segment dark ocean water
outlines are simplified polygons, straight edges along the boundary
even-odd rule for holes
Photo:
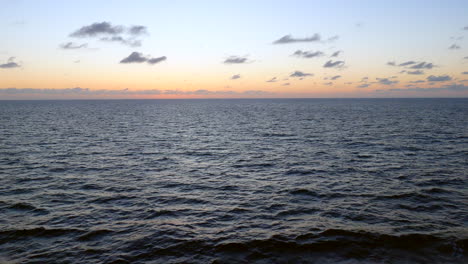
[[[467,263],[468,256],[468,99],[323,99],[279,100],[139,100],[105,101],[0,101],[0,263]]]

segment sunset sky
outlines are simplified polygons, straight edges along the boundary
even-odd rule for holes
[[[347,0],[337,1],[273,1],[45,1],[0,0],[0,35],[0,99],[68,99],[91,98],[246,98],[305,97],[468,97],[468,1],[407,1],[351,1]]]

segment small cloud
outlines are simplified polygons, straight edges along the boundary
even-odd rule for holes
[[[74,60],[76,61],[72,61],[75,63],[80,63],[80,60]]]
[[[326,62],[323,66],[325,68],[340,68],[344,66],[345,62],[343,61],[336,61],[334,62],[330,60]]]
[[[456,44],[452,44],[448,49],[455,50],[457,50],[461,48],[460,46]]]
[[[241,78],[240,74],[236,74],[234,75],[229,79],[234,80]]]
[[[466,26],[462,29],[467,30],[468,30],[468,26]]]
[[[378,83],[385,85],[392,85],[398,83],[398,81],[392,81],[387,78],[377,78],[375,79],[379,82]]]
[[[234,56],[230,56],[222,63],[227,64],[240,64],[247,63],[248,61],[247,57]]]
[[[404,62],[397,65],[401,67],[402,67],[410,65],[417,63],[413,61],[406,61],[408,62]]]
[[[289,86],[291,84],[289,83],[283,83],[282,86]]]
[[[330,37],[327,39],[327,42],[331,42],[335,41],[339,39],[339,36],[337,35]]]
[[[360,82],[367,82],[369,78],[366,76],[367,77],[363,77]]]
[[[63,44],[62,45],[61,43],[60,48],[68,50],[66,49],[78,49],[87,48],[87,44],[86,43],[82,44],[76,44],[72,42],[68,42]]]
[[[466,71],[464,72],[460,73],[466,75],[468,74],[468,71]]]
[[[10,57],[6,63],[2,64],[0,64],[0,69],[6,69],[17,68],[21,66],[13,60],[15,60],[15,57]]]
[[[311,52],[313,51],[306,51],[296,50],[298,51],[294,52],[292,56],[295,56],[305,58],[311,58],[323,56],[324,54],[323,52],[319,51]]]
[[[309,76],[313,76],[314,75],[310,73],[306,73],[299,71],[295,71],[288,77],[300,77],[300,78]]]
[[[147,63],[152,64],[156,64],[160,62],[164,61],[168,58],[165,56],[160,56],[162,57],[153,58],[149,58],[147,61]]]
[[[371,84],[364,83],[366,84],[362,84],[358,86],[356,87],[358,88],[366,88],[370,86]]]
[[[342,51],[337,51],[333,53],[330,57],[338,57]]]
[[[269,80],[265,82],[277,82],[277,77],[274,77]]]
[[[421,63],[418,63],[410,67],[412,69],[431,69],[436,66],[431,63],[423,62],[419,62]]]
[[[168,59],[164,56],[156,58],[152,58],[145,56],[142,55],[142,53],[136,52],[132,52],[129,56],[121,60],[120,63],[124,64],[135,63],[141,63],[146,62],[149,64],[155,64]]]
[[[468,59],[468,56],[467,56],[465,57],[464,58],[464,59]]]
[[[453,79],[450,76],[446,75],[437,76],[431,75],[432,76],[428,76],[427,79],[430,82],[438,82],[449,81]]]
[[[336,75],[332,77],[331,76],[330,80],[336,80],[340,78],[342,76],[340,75]]]
[[[145,26],[139,25],[134,25],[136,26],[131,26],[128,30],[129,34],[136,36],[140,35],[144,35],[148,34],[147,29]]]
[[[286,35],[277,40],[272,43],[274,44],[285,44],[301,42],[316,42],[321,40],[320,34],[316,33],[313,36],[304,38],[294,38],[290,35]]]
[[[141,45],[141,41],[130,38],[126,39],[120,36],[113,36],[111,37],[106,37],[100,38],[101,41],[114,42],[118,42],[122,44],[127,45],[131,47],[140,47]]]
[[[106,22],[103,22],[99,23],[94,23],[90,25],[81,27],[81,28],[70,34],[71,37],[93,37],[99,35],[115,35],[119,34],[123,32],[123,27],[121,26],[114,26],[110,24],[112,23]]]
[[[414,71],[409,71],[405,72],[408,74],[415,75],[423,75],[424,73],[424,71],[420,70],[416,70]]]
[[[390,61],[390,62],[385,63],[390,66],[396,66],[396,63],[394,61]]]
[[[410,83],[423,83],[426,81],[422,80],[418,80],[414,81],[410,81]]]
[[[325,85],[329,86],[333,85],[333,82],[326,82],[328,83],[323,83],[323,85]]]
[[[409,92],[407,91],[416,92],[427,92],[448,91],[468,91],[468,86],[466,86],[462,84],[451,84],[449,85],[445,85],[440,87],[428,88],[423,88],[417,87],[405,89],[398,88],[390,89],[384,89],[374,90],[377,92]]]

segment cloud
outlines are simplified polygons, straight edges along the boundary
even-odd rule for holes
[[[90,25],[81,27],[81,28],[70,34],[71,37],[92,37],[100,35],[116,35],[122,33],[124,29],[122,26],[114,26],[110,24],[112,23],[106,22],[102,22],[100,23],[94,23]]]
[[[378,83],[385,85],[392,85],[398,83],[398,81],[392,81],[387,78],[377,78],[375,79],[379,82]]]
[[[18,63],[14,62],[15,58],[16,57],[10,57],[6,63],[2,64],[0,64],[0,69],[6,69],[17,68],[21,66]]]
[[[265,82],[277,82],[277,80],[278,82],[277,77],[273,77],[273,78]]]
[[[453,79],[450,76],[446,75],[437,76],[431,75],[432,76],[428,76],[427,79],[430,82],[440,82],[449,81]]]
[[[466,26],[462,29],[467,30],[468,30],[468,26]]]
[[[282,86],[289,86],[291,84],[289,83],[283,83]]]
[[[333,53],[330,57],[338,57],[339,55],[342,51],[337,51]]]
[[[431,63],[423,62],[419,62],[421,63],[418,63],[408,68],[415,69],[431,69],[436,66]]]
[[[414,71],[409,71],[405,72],[408,74],[415,75],[423,75],[424,73],[425,72],[420,70],[416,70]]]
[[[241,92],[233,91],[220,91],[198,90],[190,91],[168,90],[151,89],[145,90],[131,90],[127,89],[115,90],[106,89],[94,90],[88,88],[74,87],[76,88],[52,89],[28,88],[0,88],[0,94],[18,95],[19,94],[32,94],[55,95],[270,95],[274,93],[258,90],[249,90]]]
[[[370,86],[371,84],[364,83],[366,84],[362,84],[358,86],[356,87],[358,88],[366,88]]]
[[[396,63],[394,61],[390,61],[390,62],[385,63],[390,66],[396,66]]]
[[[331,76],[330,80],[336,80],[340,78],[342,76],[340,75],[336,75],[332,77]]]
[[[367,77],[363,77],[360,82],[367,82],[369,78],[366,76]]]
[[[88,45],[86,43],[79,45],[81,44],[76,44],[72,42],[66,42],[68,43],[64,43],[60,45],[60,48],[68,50],[66,49],[78,49],[87,48]]]
[[[339,39],[339,36],[337,35],[330,37],[327,39],[327,42],[331,42],[335,41]]]
[[[410,81],[410,83],[423,83],[426,81],[422,80],[418,80],[414,81]]]
[[[447,49],[456,50],[461,48],[459,45],[453,44]]]
[[[99,40],[109,42],[116,42],[133,47],[137,47],[141,46],[141,41],[134,38],[138,36],[147,35],[147,27],[139,25],[132,26],[128,28],[124,26],[120,25],[113,25],[108,22],[102,22],[98,23],[94,23],[90,25],[84,26],[69,35],[70,37],[87,38],[99,37]]]
[[[302,77],[300,78],[305,77],[312,76],[314,75],[310,73],[306,73],[299,71],[293,71],[295,72],[291,73],[289,77]]]
[[[246,57],[234,56],[230,56],[222,63],[227,64],[241,64],[246,63],[248,62],[248,58]]]
[[[298,51],[294,52],[292,56],[295,56],[305,58],[311,58],[323,56],[324,54],[323,52],[319,51],[311,52],[313,51],[306,51],[296,50]]]
[[[147,60],[147,63],[152,64],[156,64],[160,62],[164,61],[168,58],[165,56],[160,56],[162,57],[150,58]]]
[[[468,73],[468,71],[463,72],[460,74],[463,74],[467,75]]]
[[[240,74],[236,74],[234,75],[229,79],[233,80],[241,78]]]
[[[402,67],[410,65],[417,63],[413,61],[406,61],[408,62],[404,62],[397,65],[401,67]]]
[[[155,64],[163,61],[167,59],[167,57],[163,56],[162,57],[152,58],[147,56],[143,56],[142,53],[136,52],[132,52],[129,56],[121,60],[120,63],[124,64],[135,63],[141,63],[146,62],[149,64]]]
[[[329,86],[333,85],[333,82],[326,82],[328,83],[323,83],[323,85],[325,85]]]
[[[343,61],[336,61],[334,62],[330,60],[326,62],[323,66],[325,68],[340,68],[344,66],[345,62]]]
[[[448,91],[468,91],[468,86],[466,86],[462,84],[449,84],[451,85],[446,85],[439,87],[428,88],[424,88],[418,87],[405,89],[399,88],[388,89],[384,89],[374,90],[377,92],[393,92],[397,91],[398,92],[409,92],[407,91],[416,92],[427,92]]]
[[[100,38],[101,41],[114,42],[118,42],[122,44],[127,45],[131,47],[140,47],[141,45],[141,40],[136,40],[132,38],[128,38],[126,39],[120,36],[113,36],[111,37],[106,37]]]
[[[277,40],[272,43],[274,44],[285,44],[303,42],[316,42],[321,40],[321,36],[317,33],[316,32],[313,36],[304,38],[294,38],[290,35],[286,35]]]
[[[128,30],[129,34],[136,36],[140,35],[144,35],[148,34],[147,29],[145,26],[137,25],[133,26],[131,26]]]

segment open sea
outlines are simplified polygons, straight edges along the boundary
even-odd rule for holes
[[[468,263],[468,99],[222,99],[216,100],[88,100],[66,101],[0,101],[0,263],[346,263]]]

